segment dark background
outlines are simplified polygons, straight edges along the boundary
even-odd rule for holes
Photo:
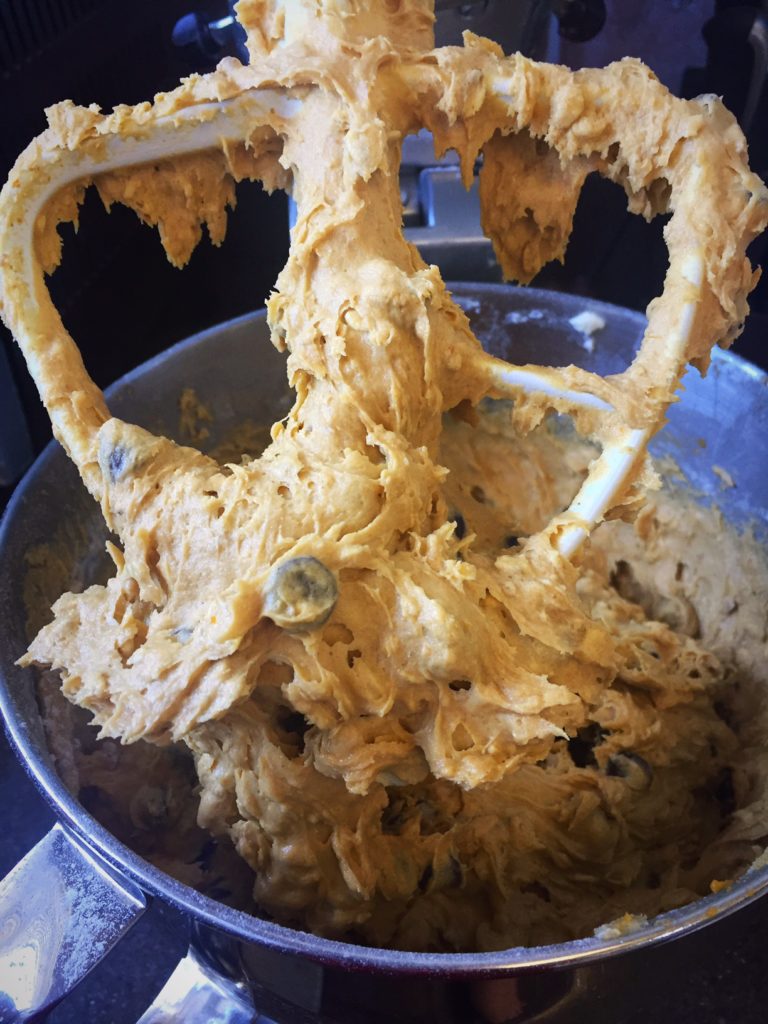
[[[182,273],[169,266],[155,234],[140,225],[133,214],[117,206],[108,218],[93,194],[86,200],[77,236],[67,228],[64,263],[52,280],[53,296],[97,383],[102,387],[173,342],[211,325],[261,306],[288,254],[287,205],[284,195],[267,197],[258,186],[245,184],[238,189],[238,208],[231,217],[227,240],[218,252],[205,240]],[[216,17],[227,13],[226,3],[180,0],[0,0],[0,180],[28,141],[45,127],[43,107],[64,98],[108,109],[116,103],[135,103],[174,86],[182,75],[211,66],[200,54],[175,48],[170,37],[177,18],[193,9]],[[559,60],[571,66],[600,65],[626,55],[642,57],[677,94],[720,93],[739,115],[743,110],[755,62],[743,28],[751,5],[703,0],[609,0],[605,28],[589,42],[559,41]],[[617,1024],[646,1021],[750,1024],[768,1019],[768,905],[761,903],[692,937],[637,957],[637,970],[649,980],[627,995],[626,1011]],[[666,262],[660,223],[649,225],[625,214],[623,193],[606,183],[590,181],[582,198],[565,269],[545,271],[539,283],[642,309],[661,286]],[[50,1019],[61,1024],[78,1021],[125,1022],[136,1020],[186,947],[182,927],[173,913],[154,908],[118,948]],[[0,740],[0,876],[49,827],[51,815]],[[49,428],[17,348],[1,327],[0,342],[9,361],[35,451],[49,438]],[[751,324],[736,350],[766,366],[765,332],[768,303],[764,282],[754,295]],[[761,101],[748,131],[753,168],[766,177],[768,158],[765,102]],[[752,258],[762,260],[762,244],[757,242]],[[0,508],[11,491],[0,488]],[[593,1020],[604,1020],[597,1005]]]

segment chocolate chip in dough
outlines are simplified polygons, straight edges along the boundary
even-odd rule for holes
[[[456,538],[460,540],[464,538],[466,534],[466,523],[464,518],[459,512],[454,512],[448,519],[454,523],[454,531]]]
[[[449,859],[449,864],[451,884],[457,887],[462,886],[464,877],[463,867],[460,861],[455,856],[451,855]]]
[[[639,791],[649,787],[653,777],[653,770],[651,766],[642,756],[630,751],[623,751],[610,756],[606,766],[606,775],[624,779],[630,789]]]
[[[551,903],[551,894],[547,888],[540,882],[535,880],[525,883],[520,886],[520,891],[523,893],[533,895],[542,901],[547,903]]]
[[[467,691],[471,689],[472,685],[471,681],[463,679],[459,679],[449,682],[449,688],[455,692]]]
[[[422,892],[426,892],[430,886],[434,875],[433,865],[430,862],[425,868],[420,877],[418,884],[419,890]]]
[[[115,445],[109,453],[108,458],[108,468],[110,479],[114,482],[120,479],[126,468],[128,460],[126,447],[120,445]]]

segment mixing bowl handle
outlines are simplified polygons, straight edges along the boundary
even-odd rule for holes
[[[128,880],[116,877],[63,827],[57,823],[0,883],[0,1024],[13,1024],[38,1018],[70,992],[109,951],[142,914],[147,906],[145,895]]]
[[[137,1024],[249,1024],[274,1024],[271,1019],[256,1013],[249,991],[244,984],[225,977],[209,967],[191,948],[189,952],[180,962],[153,1003],[141,1017]]]

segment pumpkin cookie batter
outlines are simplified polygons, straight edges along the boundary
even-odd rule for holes
[[[631,910],[636,920],[689,901],[744,870],[765,845],[768,828],[765,788],[768,771],[766,704],[768,561],[758,543],[726,526],[716,512],[667,487],[648,502],[633,526],[617,521],[599,526],[584,557],[578,591],[589,609],[632,642],[645,664],[626,665],[618,678],[598,687],[582,673],[583,718],[553,745],[547,757],[502,781],[472,790],[427,779],[405,785],[385,767],[372,787],[383,803],[382,812],[360,819],[366,800],[317,775],[319,730],[290,706],[279,685],[260,685],[240,712],[194,732],[191,742],[207,775],[202,822],[224,837],[213,849],[193,827],[199,805],[178,747],[94,743],[85,724],[44,675],[42,695],[49,743],[60,771],[91,812],[138,852],[182,880],[247,907],[248,882],[227,855],[229,833],[253,864],[264,848],[257,887],[261,913],[346,938],[410,948],[471,949],[568,940]],[[595,451],[554,420],[522,440],[511,427],[509,405],[484,402],[470,422],[449,416],[444,425],[440,459],[450,471],[443,493],[465,553],[515,551],[575,490]],[[371,896],[363,901],[340,876],[335,851],[327,851],[341,807],[356,828],[343,852]],[[464,705],[468,734],[480,716],[500,713],[479,703],[473,678],[453,680],[448,686]],[[357,656],[348,634],[328,624],[324,636],[353,659]],[[266,823],[291,846],[278,848],[264,835]],[[303,886],[306,906],[285,909]],[[371,746],[348,753],[362,760],[375,756]],[[35,570],[49,594],[57,590]]]
[[[66,697],[90,711],[105,737],[184,742],[194,754],[201,787],[200,822],[229,836],[255,871],[257,899],[270,913],[320,931],[421,948],[463,948],[539,940],[564,914],[577,934],[620,909],[637,909],[628,894],[664,888],[653,909],[682,897],[666,874],[718,832],[722,817],[705,793],[733,751],[734,735],[712,708],[723,666],[692,637],[646,617],[639,606],[567,558],[601,517],[636,512],[653,475],[641,454],[674,394],[686,361],[706,369],[712,344],[734,340],[755,278],[743,250],[766,221],[766,189],[748,170],[741,131],[715,98],[677,102],[636,60],[575,74],[513,56],[468,33],[464,47],[430,50],[432,15],[426,0],[390,4],[240,0],[253,63],[229,62],[149,104],[104,115],[63,103],[50,112],[50,128],[22,155],[0,199],[3,315],[22,345],[55,427],[121,543],[109,545],[117,572],[106,585],[62,596],[23,660],[59,670]],[[124,202],[157,227],[172,262],[185,262],[206,225],[220,241],[235,182],[245,176],[290,189],[299,207],[290,256],[268,306],[273,342],[285,349],[296,403],[259,460],[227,465],[111,417],[49,299],[42,278],[60,259],[59,222],[74,219],[85,187],[93,180],[106,204]],[[480,152],[483,219],[506,274],[525,281],[564,250],[581,184],[593,169],[622,184],[636,213],[672,212],[666,235],[672,260],[663,295],[651,305],[644,345],[625,374],[604,380],[574,368],[526,374],[538,384],[531,395],[483,352],[439,277],[402,237],[398,169],[402,136],[425,126],[459,153],[468,179]],[[597,445],[574,473],[545,445],[515,459],[510,431],[531,431],[550,408],[566,411]],[[472,441],[478,402],[503,392],[517,396],[505,428],[483,412],[482,443]],[[614,476],[600,503],[588,502],[603,473]],[[60,172],[67,184],[47,199],[47,184]],[[586,477],[592,489],[563,512]],[[21,229],[35,210],[32,246]],[[492,455],[496,444],[507,467],[501,476]]]

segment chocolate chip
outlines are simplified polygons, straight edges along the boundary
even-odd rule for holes
[[[450,855],[446,863],[444,861],[436,874],[433,863],[428,864],[421,874],[418,884],[420,892],[426,892],[435,889],[442,889],[462,886],[463,878],[463,869],[461,863],[454,855]]]
[[[472,684],[469,680],[459,679],[458,680],[454,680],[449,683],[449,688],[455,692],[463,691],[467,691],[471,689]]]
[[[426,892],[433,879],[434,872],[432,864],[430,862],[425,868],[420,877],[418,884],[419,890],[422,892]]]
[[[611,756],[608,760],[605,771],[608,776],[621,778],[625,780],[629,788],[638,791],[649,787],[653,777],[653,770],[651,766],[642,756],[630,751],[623,751]]]
[[[551,902],[551,892],[541,883],[535,880],[530,882],[524,883],[520,886],[520,892],[533,895],[547,903]]]
[[[464,538],[466,534],[466,523],[464,517],[459,513],[455,511],[448,519],[454,523],[454,531],[456,538],[460,540]]]
[[[646,608],[643,602],[647,600],[647,594],[636,579],[631,565],[627,561],[619,559],[616,563],[609,577],[610,585],[626,600]]]
[[[127,451],[122,445],[116,445],[110,452],[108,458],[108,467],[110,479],[115,482],[121,477],[126,467],[127,459]]]

